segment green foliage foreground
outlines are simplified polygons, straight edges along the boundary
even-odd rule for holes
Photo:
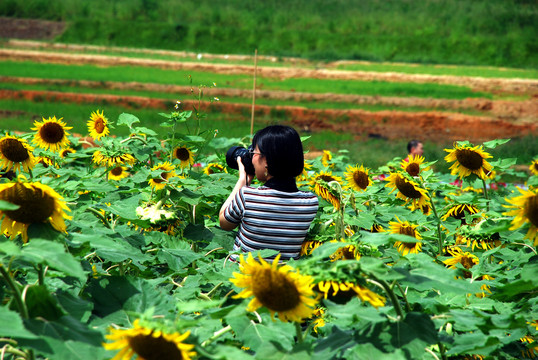
[[[371,171],[348,163],[347,157],[326,155],[308,162],[308,171],[299,180],[300,188],[314,190],[320,197],[320,209],[305,243],[304,256],[288,263],[290,272],[300,271],[301,283],[319,293],[311,317],[297,323],[280,321],[290,297],[279,299],[280,290],[294,288],[270,279],[253,285],[258,288],[247,298],[233,297],[242,289],[229,280],[242,273],[238,264],[229,261],[235,235],[218,228],[218,211],[238,178],[225,164],[224,155],[229,146],[249,143],[251,139],[226,139],[200,127],[202,116],[195,111],[161,114],[168,134],[163,140],[134,115],[121,114],[114,126],[128,128],[129,136],[106,137],[103,128],[91,131],[96,147],[87,147],[89,140],[65,136],[55,139],[66,149],[69,141],[74,152],[45,150],[48,138],[39,129],[19,135],[18,160],[8,151],[7,136],[0,140],[2,167],[14,167],[20,181],[45,190],[7,192],[16,180],[1,179],[0,192],[3,236],[0,240],[0,341],[4,358],[112,359],[127,359],[134,355],[148,359],[165,359],[181,353],[181,358],[222,359],[341,359],[407,359],[520,358],[534,355],[538,321],[536,233],[538,176],[528,176],[509,169],[515,159],[488,159],[486,151],[506,141],[492,141],[474,150],[463,142],[457,146],[481,156],[480,166],[460,161],[477,171],[469,176],[460,165],[463,182],[455,182],[455,176],[427,170],[432,163],[418,162],[419,173],[412,177],[396,162]],[[509,174],[519,179],[528,199],[522,202],[514,184],[497,184],[490,169],[498,175]],[[255,312],[246,310],[252,296],[267,300]],[[22,228],[8,219],[27,219]],[[23,156],[31,145],[36,147],[31,158]],[[274,300],[284,304],[282,308],[266,307]],[[113,136],[116,131],[108,121],[105,125]],[[265,291],[272,294],[269,298],[259,295]],[[164,355],[155,351],[169,349]]]

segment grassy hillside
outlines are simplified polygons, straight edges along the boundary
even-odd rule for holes
[[[359,59],[386,61],[505,66],[528,68],[538,68],[538,45],[537,41],[538,2],[530,0],[477,0],[473,1],[347,0],[244,1],[234,0],[219,2],[204,0],[195,1],[151,0],[95,0],[91,2],[76,0],[28,0],[23,2],[15,0],[5,0],[0,3],[0,15],[66,21],[67,28],[57,41],[184,50],[217,53],[236,53],[251,54],[257,48],[260,53],[281,56],[296,56],[320,59]]]

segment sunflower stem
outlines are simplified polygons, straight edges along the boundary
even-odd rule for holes
[[[174,161],[173,160],[173,156],[175,143],[175,132],[177,120],[174,117],[173,121],[172,138],[171,145],[170,158],[170,162]]]
[[[101,220],[102,220],[106,227],[110,229],[112,229],[112,227],[111,225],[106,218],[107,217],[97,210],[91,207],[88,207],[87,210],[91,212],[95,215]]]
[[[441,357],[443,360],[447,360],[447,357],[446,357],[444,345],[443,346],[442,342],[438,342],[439,350]]]
[[[442,256],[443,246],[444,246],[443,241],[441,229],[441,221],[435,206],[433,198],[430,196],[431,201],[430,201],[433,212],[436,219],[437,227],[438,238],[439,256]]]
[[[407,312],[411,312],[412,310],[407,299],[405,292],[402,288],[400,284],[396,282],[395,285],[399,288],[400,292],[401,293],[404,300],[406,306],[406,310]]]
[[[381,284],[393,304],[393,306],[398,316],[398,321],[399,321],[403,320],[404,316],[401,307],[397,298],[394,292],[391,288],[387,283],[387,282],[381,279],[377,279],[375,276],[369,275],[374,278],[374,280]]]
[[[484,196],[487,201],[487,206],[486,208],[488,212],[489,210],[489,198],[488,194],[487,187],[486,183],[484,179],[481,179],[482,181],[484,193]]]
[[[214,332],[213,336],[212,336],[203,342],[201,344],[202,347],[205,347],[216,339],[228,332],[232,330],[232,327],[229,325],[215,332]]]
[[[301,325],[299,322],[295,321],[294,324],[295,324],[296,332],[297,339],[298,343],[302,343],[304,339],[303,336]]]
[[[38,284],[40,285],[44,285],[45,280],[45,276],[46,270],[47,267],[43,267],[42,263],[37,265],[38,277]]]
[[[11,277],[2,264],[0,264],[0,272],[6,282],[13,292],[15,300],[18,306],[21,316],[25,319],[29,318],[28,310],[24,302],[19,288],[12,277]]]

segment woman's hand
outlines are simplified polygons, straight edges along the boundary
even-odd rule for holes
[[[242,163],[241,157],[238,156],[237,159],[239,174],[239,178],[238,183],[244,184],[248,186],[251,182],[253,180],[253,176],[246,173],[245,167]]]

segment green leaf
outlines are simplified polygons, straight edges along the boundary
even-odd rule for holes
[[[157,257],[159,261],[163,262],[169,266],[173,271],[179,271],[186,267],[194,261],[204,256],[202,254],[196,253],[190,250],[163,249],[162,249],[157,252]]]
[[[71,254],[65,252],[65,247],[61,244],[45,240],[33,239],[22,249],[21,256],[24,260],[37,264],[45,264],[54,269],[61,271],[67,275],[76,277],[80,279],[85,279],[85,273],[82,268],[79,261],[74,258]]]
[[[493,149],[500,145],[504,144],[510,141],[512,139],[495,139],[495,140],[484,142],[483,145],[486,148]]]
[[[34,318],[41,317],[47,320],[52,321],[57,320],[64,315],[63,311],[59,307],[56,299],[51,296],[46,286],[42,285],[32,285],[27,288],[26,292],[25,301],[28,311],[29,317]]]
[[[132,126],[132,124],[140,122],[140,120],[134,115],[126,113],[122,113],[121,115],[120,113],[118,120],[117,125],[127,125],[130,129]]]
[[[0,210],[2,211],[6,210],[10,211],[19,209],[20,207],[19,205],[13,204],[9,202],[2,200],[0,200]]]
[[[0,306],[0,337],[15,338],[23,338],[34,339],[39,337],[26,329],[20,316],[17,312],[11,311],[5,306]]]

